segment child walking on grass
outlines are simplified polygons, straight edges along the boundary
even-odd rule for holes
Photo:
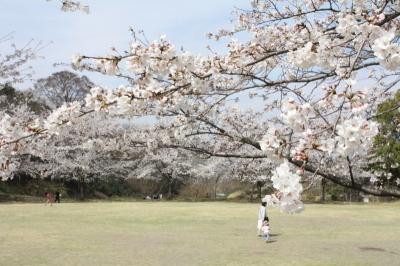
[[[265,217],[262,225],[261,230],[263,234],[263,238],[267,243],[269,239],[270,228],[269,224],[269,220],[268,217]]]

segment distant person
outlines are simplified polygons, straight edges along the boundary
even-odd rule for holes
[[[58,191],[56,191],[55,194],[55,203],[60,203],[60,201],[61,193]]]
[[[267,217],[265,217],[261,228],[262,233],[263,237],[263,238],[267,243],[269,239],[270,228],[269,223],[269,218]]]
[[[46,199],[45,204],[47,204],[45,205],[50,204],[51,207],[53,202],[54,202],[54,198],[52,193],[50,192],[45,192],[45,201]]]
[[[257,232],[258,236],[262,236],[262,231],[263,222],[267,216],[266,207],[267,203],[265,198],[263,198],[261,204],[260,208],[259,209],[258,215]]]
[[[160,201],[161,200],[162,200],[163,195],[161,193],[159,196]]]

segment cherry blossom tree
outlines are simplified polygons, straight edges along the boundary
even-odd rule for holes
[[[32,106],[28,105],[34,101],[27,100],[23,105],[18,105],[8,103],[8,108],[0,110],[0,149],[3,148],[0,154],[0,177],[3,179],[10,177],[15,170],[17,170],[19,165],[18,160],[14,161],[10,159],[21,153],[26,152],[23,141],[46,131],[43,128],[42,123],[43,119],[38,114],[32,110]],[[5,48],[4,46],[13,40],[13,32],[0,38],[0,91],[10,88],[10,86],[27,80],[32,78],[33,72],[32,68],[28,65],[30,61],[38,58],[38,53],[43,47],[41,41],[35,44],[33,40],[29,42],[24,46],[20,47],[13,43]],[[83,5],[78,2],[66,0],[60,0],[62,4],[62,11],[71,11],[80,10],[88,12],[88,7]],[[16,141],[6,141],[18,136],[21,138]],[[4,96],[0,101],[4,103]]]
[[[305,0],[301,1],[253,0],[248,10],[237,10],[232,29],[222,29],[215,33],[209,33],[209,38],[228,41],[226,52],[218,53],[210,49],[210,55],[197,55],[178,49],[164,36],[150,43],[134,32],[131,46],[123,54],[113,51],[107,56],[74,55],[72,62],[74,69],[95,71],[121,78],[128,82],[113,91],[97,87],[92,89],[86,100],[85,106],[75,103],[61,107],[49,116],[42,127],[36,127],[38,131],[56,132],[60,126],[67,123],[72,125],[89,110],[111,114],[154,116],[160,121],[157,125],[163,134],[150,143],[159,147],[180,149],[216,157],[267,160],[275,165],[271,178],[274,188],[282,192],[280,200],[283,211],[292,212],[298,210],[300,196],[303,188],[300,182],[305,175],[329,180],[344,187],[374,195],[400,197],[399,186],[388,186],[378,187],[364,181],[374,179],[374,173],[366,170],[366,159],[375,137],[379,131],[379,125],[373,118],[379,114],[378,105],[398,89],[400,60],[399,31],[400,7],[396,1]],[[10,125],[11,134],[1,134],[3,143],[2,154],[6,154],[12,144],[22,145],[29,135],[17,134],[26,131],[27,125]],[[8,125],[11,118],[6,118],[0,123]],[[246,104],[252,106],[251,111],[242,107]]]
[[[257,187],[257,196],[260,200],[262,196],[262,187],[271,187],[271,181],[272,171],[275,165],[270,161],[263,158],[249,159],[233,158],[230,165],[233,165],[231,172],[231,176],[234,177],[243,182],[250,182],[253,186],[252,185],[251,200],[254,193],[254,188]]]
[[[125,178],[129,178],[137,168],[142,159],[145,154],[147,147],[143,139],[147,128],[134,125],[128,121],[99,113],[92,113],[83,117],[72,127],[67,126],[60,128],[57,134],[43,135],[43,138],[31,142],[28,156],[23,156],[20,165],[19,170],[31,176],[40,178],[47,177],[54,179],[75,180],[77,181],[80,198],[83,199],[85,183],[91,182],[96,179]]]
[[[160,181],[163,185],[167,193],[167,198],[171,199],[173,195],[175,188],[194,176],[193,169],[195,162],[194,157],[189,155],[190,154],[174,149],[170,149],[166,151],[154,150],[146,153],[133,174],[135,178],[145,178]]]

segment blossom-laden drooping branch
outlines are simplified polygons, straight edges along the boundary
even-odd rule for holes
[[[11,42],[13,38],[13,34],[8,34],[0,38],[0,48],[2,52],[0,54],[0,91],[5,84],[13,84],[20,83],[28,79],[32,78],[33,71],[31,67],[28,65],[30,61],[36,59],[39,51],[42,47],[41,43],[33,44],[33,41],[28,42],[25,46],[21,47],[17,47],[17,45]]]
[[[89,13],[89,6],[83,4],[77,1],[67,0],[59,0],[61,3],[61,10],[65,12],[70,12],[81,11],[87,14]],[[53,1],[51,0],[46,0],[49,1]]]
[[[157,138],[155,145],[173,147],[212,156],[239,158],[265,158],[277,166],[272,178],[276,189],[283,190],[281,201],[290,207],[299,202],[301,189],[300,180],[308,176],[318,178],[323,177],[345,187],[380,196],[400,196],[399,188],[381,188],[365,184],[365,180],[371,178],[374,174],[365,170],[365,158],[380,127],[371,117],[376,115],[377,105],[398,89],[400,61],[399,30],[400,7],[396,1],[348,1],[344,0],[328,1],[309,1],[253,0],[248,11],[236,10],[236,21],[230,30],[223,29],[208,36],[213,39],[230,38],[226,54],[213,51],[208,55],[197,55],[177,49],[165,36],[151,43],[134,33],[132,45],[123,53],[112,51],[109,55],[101,56],[74,55],[72,63],[75,69],[95,71],[122,78],[128,82],[128,86],[124,85],[115,90],[93,88],[83,108],[120,115],[151,115],[159,120],[158,126],[169,134]],[[49,117],[47,125],[61,125],[78,117],[79,106],[71,106],[57,111]]]

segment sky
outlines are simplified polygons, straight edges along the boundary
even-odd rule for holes
[[[77,53],[87,55],[105,55],[109,53],[111,47],[115,47],[121,51],[126,50],[129,46],[131,39],[129,28],[132,27],[136,30],[143,30],[149,40],[157,39],[164,34],[178,47],[182,47],[186,50],[195,53],[207,53],[206,47],[209,43],[218,51],[222,46],[204,37],[207,32],[214,32],[220,28],[229,28],[231,18],[234,7],[249,8],[249,0],[108,0],[80,0],[80,2],[90,6],[90,11],[88,15],[82,12],[60,12],[60,2],[56,0],[49,1],[43,0],[0,0],[0,37],[12,32],[16,45],[20,47],[24,45],[32,39],[36,42],[42,42],[44,47],[38,55],[45,57],[32,63],[35,73],[34,78],[43,78],[55,72],[70,68],[64,65],[54,67],[54,63],[69,63],[73,54]],[[97,84],[112,87],[118,86],[122,81],[99,74],[84,72],[88,77]],[[21,88],[27,88],[33,84],[27,81]],[[1,42],[0,49],[5,49],[6,44]]]

